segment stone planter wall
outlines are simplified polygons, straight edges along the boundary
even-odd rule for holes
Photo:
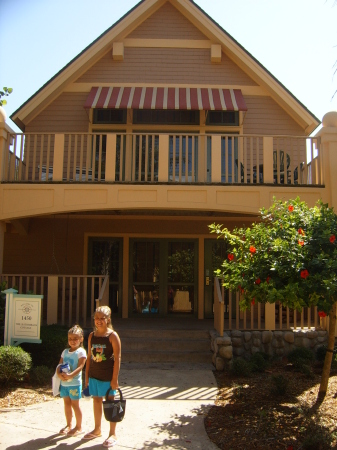
[[[237,357],[241,357],[249,360],[254,353],[259,352],[266,353],[271,356],[285,356],[294,349],[300,347],[305,347],[311,349],[314,353],[318,347],[327,344],[328,335],[326,331],[318,330],[270,331],[240,331],[235,330],[225,332],[223,337],[219,336],[216,331],[210,332],[211,340],[211,349],[213,353],[212,362],[216,369],[220,371],[224,370],[225,364],[233,358]]]

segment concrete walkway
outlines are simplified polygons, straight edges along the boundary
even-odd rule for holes
[[[210,406],[214,404],[217,392],[217,387],[211,365],[197,364],[139,364],[122,364],[119,379],[124,396],[127,400],[125,419],[117,427],[118,444],[113,448],[129,450],[136,450],[157,448],[172,449],[210,450],[219,448],[209,440],[204,427],[204,418]],[[77,437],[70,438],[57,434],[61,427],[65,425],[62,400],[58,396],[56,400],[26,408],[0,412],[0,449],[17,450],[63,449],[72,450],[79,448],[103,449],[102,444],[108,433],[109,425],[103,417],[103,437],[90,441],[84,441]],[[80,400],[83,413],[84,430],[89,431],[93,429],[92,400]]]

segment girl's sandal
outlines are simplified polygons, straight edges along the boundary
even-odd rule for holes
[[[64,434],[64,435],[68,434],[69,431],[71,431],[71,427],[67,426],[63,427],[59,432],[59,434]]]

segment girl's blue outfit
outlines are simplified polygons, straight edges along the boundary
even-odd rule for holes
[[[60,385],[60,398],[69,397],[73,400],[77,400],[81,398],[82,384],[82,370],[70,381],[65,381],[61,380]],[[67,349],[64,350],[61,355],[64,364],[68,363],[70,367],[70,372],[73,372],[78,366],[79,359],[87,356],[85,349],[82,347],[80,347],[74,351]]]

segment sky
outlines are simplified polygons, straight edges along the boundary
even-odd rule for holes
[[[194,0],[198,5],[251,54],[270,72],[307,108],[320,120],[329,111],[337,111],[337,94],[332,98],[337,88],[337,63],[334,67],[337,60],[337,0]],[[7,99],[7,104],[4,108],[8,117],[7,122],[15,131],[19,131],[9,116],[86,47],[139,2],[135,0],[0,0],[0,86],[13,87],[13,92]]]

